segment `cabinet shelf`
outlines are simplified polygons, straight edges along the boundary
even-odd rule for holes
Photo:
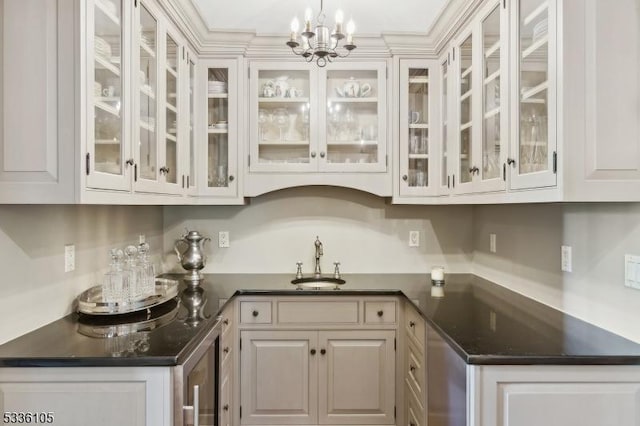
[[[173,67],[167,66],[166,69],[167,73],[168,73],[173,76],[173,77],[177,79],[178,75],[177,76],[177,71],[172,68]]]
[[[461,73],[461,79],[463,79],[469,75],[472,71],[473,67],[471,66],[469,66],[466,70]]]
[[[330,146],[348,146],[367,145],[369,146],[374,145],[378,145],[378,141],[376,140],[354,140],[352,141],[327,141],[327,145]]]
[[[173,142],[177,142],[177,140],[176,136],[169,134],[171,133],[166,133],[165,138],[166,136],[166,139]]]
[[[299,140],[265,140],[259,142],[259,145],[275,146],[284,145],[292,145],[307,146],[310,144],[309,141]]]
[[[491,46],[486,50],[484,54],[485,58],[489,58],[490,57],[499,50],[500,46],[500,40],[498,40]]]
[[[422,77],[410,77],[409,79],[409,83],[412,84],[428,84],[429,82],[429,78],[425,76],[420,76]]]
[[[118,77],[120,76],[120,70],[116,65],[112,63],[106,58],[96,53],[97,54],[94,54],[95,63],[100,66],[96,66],[96,68],[108,70],[109,71],[113,74]]]
[[[117,108],[110,105],[103,101],[103,100],[108,99],[113,99],[111,98],[96,98],[94,104],[96,108],[98,108],[103,111],[116,117],[119,117],[119,111]]]
[[[466,92],[467,93],[462,94],[460,98],[460,102],[462,102],[464,101],[472,95],[472,89],[471,89]]]
[[[374,103],[378,102],[378,101],[377,97],[373,97],[351,98],[347,98],[333,97],[328,99],[329,102],[334,103]]]
[[[423,123],[415,123],[413,124],[409,124],[409,129],[427,129],[429,128],[429,124]]]
[[[465,123],[460,126],[460,131],[463,131],[469,128],[471,128],[472,124],[472,121],[468,121],[470,122]]]
[[[261,103],[306,103],[310,102],[308,97],[290,98],[263,97],[259,97],[258,100]]]
[[[544,99],[537,99],[533,97],[548,89],[548,81],[544,81],[544,82],[532,88],[521,91],[521,101],[523,102],[532,100],[537,101],[542,101],[544,104]]]
[[[228,129],[216,128],[209,128],[207,132],[209,133],[207,134],[226,134],[228,133]]]
[[[155,94],[152,89],[149,85],[145,85],[140,88],[140,92],[149,98],[155,100]]]
[[[224,99],[228,98],[228,93],[214,93],[216,94],[209,93],[207,97],[210,99]]]
[[[115,5],[108,0],[96,0],[95,3],[96,9],[100,11],[104,16],[108,18],[108,20],[116,26],[120,28],[120,19],[108,9],[106,3],[111,3],[114,9],[116,9]]]
[[[155,133],[155,126],[150,123],[143,120],[140,120],[139,124],[140,128],[148,131],[152,133]]]
[[[523,21],[523,25],[526,26],[530,24],[536,20],[536,18],[540,17],[544,12],[548,10],[548,1],[545,1],[545,2],[531,12],[530,14],[525,17]]]
[[[166,104],[166,108],[170,111],[177,114],[177,108],[173,105],[167,102]]]
[[[484,85],[488,85],[489,84],[500,77],[500,70],[498,70],[493,73],[485,78],[484,83]]]
[[[522,58],[523,60],[528,58],[529,57],[539,49],[544,46],[548,43],[549,38],[548,34],[543,36],[539,38],[541,39],[535,41],[526,49],[522,52]]]
[[[484,118],[487,119],[491,118],[499,114],[501,110],[501,107],[497,107],[491,110],[490,110],[484,114]]]
[[[409,154],[408,157],[410,159],[427,159],[429,158],[429,154]]]
[[[149,57],[154,58],[156,57],[155,53],[151,47],[147,44],[141,41],[140,42],[140,47]]]
[[[120,141],[119,140],[114,138],[115,139],[97,139],[94,141],[96,145],[119,145],[120,143]]]

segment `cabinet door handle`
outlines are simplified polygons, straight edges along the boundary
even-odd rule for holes
[[[326,354],[326,350],[324,348],[320,350],[321,355],[325,355]]]
[[[192,418],[192,422],[187,421],[186,419],[185,424],[191,424],[194,426],[199,426],[199,385],[193,385],[193,405],[189,406],[183,406],[183,413],[189,413]]]
[[[165,175],[169,173],[170,172],[170,168],[169,168],[165,166],[164,166],[159,169],[159,170],[161,174],[165,174]]]
[[[223,324],[226,325],[230,324],[229,323],[229,319],[227,318],[226,318],[223,320]]]
[[[259,314],[260,313],[256,310],[253,310],[252,315],[253,317],[257,317]]]
[[[324,151],[321,151],[320,153],[320,157],[323,158],[325,158],[325,154],[326,155]]]
[[[129,166],[133,166],[134,162],[134,160],[135,159],[131,158],[127,160],[126,163]]]
[[[311,349],[310,352],[311,355],[315,355],[316,353],[316,349]]]
[[[416,325],[414,321],[410,321],[409,324],[410,327],[415,327],[415,325]]]
[[[410,371],[413,372],[417,369],[416,368],[414,365],[410,365]]]
[[[379,317],[382,317],[384,313],[383,310],[379,310],[377,313],[378,318]]]
[[[511,166],[515,166],[516,162],[516,160],[511,158],[507,158],[507,164]]]
[[[230,405],[226,404],[223,406],[223,410],[225,411],[229,411],[229,406]]]
[[[479,169],[478,168],[474,166],[475,167],[473,167],[469,169],[469,173],[473,175],[473,174],[477,174],[479,173]]]
[[[311,158],[315,158],[316,157],[316,153],[317,152],[313,151],[310,153],[311,157]]]
[[[233,182],[235,178],[233,175],[229,175],[228,180],[230,181],[228,182]]]
[[[408,180],[408,176],[406,174],[402,176],[402,180],[406,182]]]
[[[229,347],[225,347],[223,350],[224,353],[229,353]]]

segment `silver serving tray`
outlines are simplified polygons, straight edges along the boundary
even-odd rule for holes
[[[77,299],[77,311],[84,314],[95,315],[117,315],[130,313],[151,308],[166,302],[177,296],[178,292],[178,280],[160,279],[156,278],[155,294],[144,299],[128,303],[107,302],[103,301],[102,286],[94,286],[80,294]]]

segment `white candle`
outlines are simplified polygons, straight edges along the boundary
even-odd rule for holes
[[[444,279],[444,268],[440,266],[436,266],[432,268],[431,273],[431,280],[434,281],[443,281]]]
[[[436,298],[440,298],[444,297],[444,287],[436,286],[432,286],[431,289],[431,297]]]

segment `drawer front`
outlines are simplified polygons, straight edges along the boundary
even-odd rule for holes
[[[397,322],[396,305],[395,301],[365,301],[364,305],[365,319],[365,324],[394,324]]]
[[[405,387],[407,410],[407,425],[412,426],[424,426],[426,422],[425,423],[425,418],[426,418],[424,409],[422,405],[416,398],[409,386]]]
[[[423,356],[416,350],[412,344],[409,344],[406,353],[406,382],[413,390],[416,396],[421,400],[424,398],[424,392],[425,376]]]
[[[350,300],[348,301],[282,301],[278,302],[278,322],[282,324],[358,324],[358,300]]]
[[[244,324],[272,324],[271,301],[242,301],[240,304],[240,321]]]
[[[406,306],[405,325],[405,329],[408,336],[418,347],[420,351],[424,352],[425,344],[425,323],[423,319],[419,314],[414,307],[409,304]]]

